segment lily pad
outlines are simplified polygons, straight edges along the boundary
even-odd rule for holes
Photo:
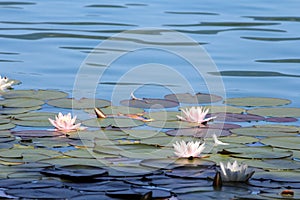
[[[252,114],[263,116],[274,117],[296,117],[296,118],[300,117],[300,108],[284,107],[277,108],[275,107],[273,108],[258,108],[250,110],[247,110],[247,113]]]
[[[42,108],[41,106],[33,106],[35,107],[21,108],[7,108],[7,107],[0,109],[0,114],[9,115],[11,114],[12,115],[27,113],[28,112],[38,110]]]
[[[263,144],[270,145],[274,147],[276,147],[290,149],[300,150],[300,137],[295,137],[291,136],[293,137],[273,137],[262,139],[261,141]]]
[[[246,147],[240,148],[227,148],[223,149],[222,153],[230,154],[231,157],[243,158],[250,159],[275,159],[284,158],[292,156],[292,151],[282,150],[276,150],[271,147],[264,146],[262,147],[250,147],[244,148]]]
[[[176,94],[170,94],[165,96],[165,100],[166,99],[179,102],[180,103],[198,104],[206,104],[214,102],[217,102],[222,100],[222,97],[215,95],[212,94],[198,93],[194,95],[192,95],[189,93],[178,93]]]
[[[183,121],[152,121],[147,123],[145,123],[149,126],[159,128],[173,129],[174,128],[187,128],[201,126],[197,123],[191,123]]]
[[[220,121],[233,122],[246,122],[257,121],[261,121],[265,119],[264,117],[256,115],[248,114],[230,113],[214,113],[216,114],[207,115],[207,117],[217,117],[213,120],[217,121],[222,120]]]
[[[266,118],[265,121],[270,122],[279,122],[277,123],[283,122],[281,123],[288,122],[294,122],[298,121],[298,119],[291,117],[268,117],[270,118]]]
[[[221,136],[227,136],[232,134],[227,130],[216,129],[212,129],[204,127],[199,127],[201,128],[186,128],[180,129],[170,130],[166,132],[167,135],[176,136],[190,136],[200,138],[212,137],[214,133],[215,134]]]
[[[45,169],[40,172],[48,176],[56,176],[61,178],[70,180],[74,181],[78,181],[82,182],[86,181],[90,181],[95,178],[105,175],[107,175],[107,171],[105,169],[98,167],[89,166],[83,165],[71,165],[69,166],[59,167],[52,169]]]
[[[12,90],[5,92],[2,96],[6,99],[25,98],[33,98],[42,100],[46,100],[62,98],[66,97],[69,95],[66,93],[61,91],[49,90]]]
[[[126,100],[122,100],[120,103],[125,106],[133,107],[138,108],[150,109],[154,109],[169,108],[176,107],[180,104],[177,102],[165,99],[159,99],[145,98],[140,100],[136,99]]]
[[[289,104],[291,103],[291,101],[287,99],[276,98],[258,97],[244,97],[240,98],[229,98],[224,101],[225,104],[236,106],[254,107],[261,106],[279,106]]]
[[[94,107],[100,108],[110,106],[111,102],[106,100],[100,99],[94,99],[84,98],[77,100],[69,98],[60,98],[62,99],[57,99],[49,100],[47,103],[50,105],[57,107],[64,108],[83,109],[87,109],[96,108]]]
[[[178,167],[173,169],[169,172],[166,172],[166,175],[171,177],[184,178],[202,179],[206,179],[210,177],[214,177],[214,176],[216,172],[214,171],[216,170],[210,169],[206,166],[186,166],[182,167]]]
[[[268,125],[262,125],[260,126],[244,127],[233,129],[230,130],[230,132],[234,133],[234,134],[250,136],[260,136],[267,137],[282,136],[286,136],[297,135],[299,132],[299,127],[294,126],[290,126]]]
[[[12,134],[16,136],[23,137],[51,137],[55,137],[63,135],[65,135],[61,132],[54,131],[40,130],[25,130],[21,131],[13,131]]]
[[[288,170],[299,169],[300,167],[300,163],[296,161],[294,161],[290,159],[272,159],[256,160],[252,159],[254,160],[246,160],[242,162],[246,164],[249,166],[251,166],[257,168],[261,168],[265,170]]]
[[[144,115],[145,117],[156,120],[165,121],[171,121],[178,120],[177,115],[181,116],[181,112],[171,111],[172,112],[161,111],[159,112],[150,112]]]
[[[251,144],[252,143],[257,142],[260,140],[254,137],[244,136],[231,136],[229,137],[224,137],[222,138],[222,142],[229,143],[247,144]]]
[[[12,129],[16,127],[16,125],[12,123],[8,123],[4,124],[0,124],[0,130],[7,130]]]
[[[292,171],[271,171],[269,172],[257,172],[251,177],[254,179],[269,180],[283,182],[300,182],[300,172]]]
[[[111,127],[126,128],[140,126],[144,124],[142,121],[128,118],[106,118],[102,119],[98,118],[93,118],[95,119],[90,119],[82,122],[83,125],[91,127]]]
[[[128,114],[143,114],[144,112],[144,110],[140,108],[136,108],[124,106],[108,106],[110,107],[101,108],[101,110],[104,114],[109,115]],[[95,114],[94,109],[88,109],[86,111],[89,113]]]
[[[80,194],[80,193],[74,190],[69,189],[65,188],[47,187],[49,188],[45,188],[25,189],[9,189],[5,191],[8,194],[17,197],[29,199],[62,199],[60,198],[66,199],[70,199],[74,196],[76,196]]]
[[[2,107],[19,108],[28,108],[32,107],[39,106],[43,105],[45,102],[37,99],[31,98],[18,98],[14,99],[8,99],[0,101],[0,105],[4,106]]]
[[[224,106],[212,105],[208,105],[204,107],[207,109],[209,109],[209,113],[238,113],[240,114],[244,112],[245,110],[241,108],[230,106]],[[189,107],[180,107],[180,110],[186,109],[187,108],[191,108]]]

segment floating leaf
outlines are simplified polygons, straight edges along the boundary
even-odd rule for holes
[[[64,135],[64,133],[55,131],[39,130],[24,130],[22,131],[13,131],[12,134],[16,136],[23,137],[55,137],[59,136]]]
[[[280,107],[282,108],[258,108],[250,110],[247,110],[247,113],[252,114],[263,116],[276,117],[296,117],[296,118],[300,117],[300,108],[284,107]]]
[[[163,128],[169,129],[178,128],[185,128],[196,127],[200,125],[197,123],[191,123],[183,121],[150,121],[152,122],[148,122],[147,125],[152,127]]]
[[[202,128],[188,128],[180,129],[170,130],[166,132],[167,135],[176,136],[190,136],[200,138],[212,137],[214,133],[215,134],[221,136],[227,136],[232,134],[227,130],[216,129],[212,129],[204,127]]]
[[[38,110],[42,108],[41,106],[33,106],[35,107],[23,108],[7,108],[7,107],[0,109],[0,114],[8,115],[9,114],[13,114],[13,115],[26,113],[30,111],[33,111]]]
[[[298,119],[291,117],[270,117],[266,119],[265,120],[265,121],[270,122],[280,122],[278,123],[283,122],[294,122],[298,121]]]
[[[110,107],[101,108],[101,110],[104,114],[109,115],[128,114],[143,114],[144,112],[144,110],[140,108],[136,108],[123,106],[108,106]],[[90,113],[95,114],[94,109],[88,109],[87,112]]]
[[[246,160],[242,162],[246,164],[249,166],[251,166],[257,168],[261,168],[265,170],[286,170],[299,169],[300,167],[300,163],[296,161],[294,161],[290,159],[267,159],[263,160]]]
[[[236,106],[255,107],[258,106],[279,106],[289,104],[291,103],[291,101],[287,99],[276,98],[258,97],[244,97],[240,98],[229,98],[224,101],[225,104]]]
[[[82,131],[78,131],[73,134],[72,134],[68,137],[71,139],[89,140],[95,140],[95,138],[100,139],[107,140],[111,140],[125,138],[129,135],[127,133],[122,131],[106,130],[98,130],[92,131],[84,130]]]
[[[229,131],[235,134],[250,136],[262,136],[266,137],[283,136],[297,135],[299,132],[299,127],[293,126],[287,126],[271,125],[273,126],[267,125],[262,125],[260,126],[244,127],[233,129],[232,129]]]
[[[43,100],[47,100],[54,99],[63,98],[68,96],[68,94],[64,92],[52,90],[12,90],[5,92],[2,96],[7,99],[24,98],[33,98]]]
[[[144,124],[142,121],[128,118],[106,118],[102,119],[98,118],[94,118],[82,122],[83,125],[91,127],[113,127],[124,128],[140,126]]]
[[[48,163],[57,166],[64,167],[62,166],[77,165],[85,165],[89,166],[100,167],[104,166],[103,162],[101,160],[95,159],[77,158],[59,157],[57,158],[45,159],[39,162],[44,163]]]
[[[251,177],[254,179],[269,180],[283,182],[300,182],[300,172],[292,171],[271,171],[269,172],[257,172]]]
[[[257,142],[260,140],[254,137],[244,136],[231,136],[229,137],[223,137],[221,138],[222,142],[229,143],[233,143],[246,144],[250,144],[256,142]]]
[[[180,103],[200,104],[206,104],[214,102],[217,102],[222,100],[222,97],[215,95],[202,93],[198,93],[194,95],[192,95],[189,93],[179,93],[175,94],[170,94],[165,96],[166,99],[179,102]]]
[[[59,167],[52,169],[45,169],[40,172],[48,176],[56,176],[61,178],[70,180],[83,182],[86,181],[90,181],[93,179],[107,174],[107,172],[105,169],[98,167],[89,166],[83,165],[71,165],[69,166]]]
[[[79,100],[77,100],[69,98],[60,98],[62,99],[57,99],[49,100],[47,103],[50,105],[57,107],[64,108],[83,109],[92,109],[96,107],[99,108],[110,106],[111,102],[106,100],[98,99],[93,99],[83,98]]]
[[[180,137],[162,136],[158,136],[160,137],[156,137],[141,139],[140,142],[142,144],[146,144],[150,145],[163,146],[173,147],[173,145],[176,141],[180,142],[181,140],[188,141],[199,141],[199,139],[188,137]]]
[[[292,152],[291,151],[283,150],[276,150],[271,147],[267,147],[265,146],[263,147],[250,147],[244,148],[246,147],[238,148],[225,148],[222,153],[226,153],[232,155],[230,156],[240,158],[255,159],[273,159],[284,158],[292,156]]]
[[[206,179],[209,177],[214,177],[215,173],[216,173],[215,170],[211,169],[210,169],[206,166],[186,166],[182,167],[178,167],[173,169],[169,172],[166,172],[166,175],[171,177],[186,178],[202,179]]]
[[[12,123],[9,123],[5,124],[0,124],[0,130],[7,130],[12,129],[16,127],[16,125]]]
[[[43,105],[46,102],[37,99],[29,98],[17,98],[15,99],[8,99],[0,101],[0,105],[4,106],[2,107],[19,108],[27,108],[39,106]]]
[[[171,111],[172,112],[161,111],[159,112],[150,112],[145,115],[144,116],[151,119],[163,121],[171,121],[178,120],[177,115],[181,116],[181,112]]]
[[[7,194],[12,195],[16,197],[19,197],[29,199],[62,199],[60,198],[66,199],[70,199],[74,196],[76,196],[80,194],[80,193],[74,190],[69,189],[65,188],[47,187],[49,188],[45,188],[25,189],[9,189],[5,191]]]
[[[257,121],[261,121],[265,119],[264,117],[256,115],[248,114],[230,113],[214,113],[216,114],[207,115],[207,117],[217,117],[213,120],[218,121],[234,122],[246,122]]]
[[[136,100],[130,99],[132,100],[122,100],[120,103],[125,106],[133,107],[137,108],[154,109],[169,108],[176,107],[180,104],[179,103],[174,101],[163,99],[159,99],[145,98],[141,100],[135,99]]]
[[[276,147],[290,149],[300,150],[300,137],[269,137],[271,138],[266,138],[261,140],[262,143],[268,145],[272,145],[270,146]]]
[[[128,139],[145,139],[149,138],[150,139],[155,137],[159,137],[168,136],[164,133],[159,131],[153,130],[147,130],[131,129],[127,129],[129,130],[124,130],[122,131],[129,135]]]

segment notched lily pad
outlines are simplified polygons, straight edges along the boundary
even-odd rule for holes
[[[300,137],[296,137],[290,136],[292,137],[273,137],[262,139],[261,141],[263,144],[270,145],[274,147],[276,147],[290,149],[300,150]]]
[[[254,107],[261,106],[279,106],[289,104],[291,103],[291,101],[287,99],[276,98],[258,97],[244,97],[240,98],[229,98],[224,101],[225,104],[236,106]]]
[[[198,104],[206,104],[214,102],[217,102],[222,100],[222,97],[221,97],[217,95],[202,93],[198,93],[194,95],[193,95],[189,93],[179,93],[175,94],[170,94],[165,96],[165,100],[166,99],[179,102],[180,103]]]
[[[176,107],[180,104],[177,102],[165,99],[156,99],[148,98],[144,98],[140,100],[139,99],[123,100],[120,102],[122,105],[131,107],[149,109],[154,109],[169,108]]]
[[[69,98],[60,98],[62,99],[57,99],[49,100],[47,103],[50,105],[57,107],[64,108],[83,109],[89,109],[97,107],[98,108],[106,107],[111,105],[111,102],[106,100],[100,99],[95,99],[83,98],[78,100]]]
[[[265,120],[265,118],[261,116],[249,114],[230,113],[229,113],[213,113],[215,114],[207,115],[207,117],[217,117],[213,120],[217,121],[222,120],[220,121],[235,122],[243,122],[260,121]]]
[[[2,96],[7,99],[24,98],[33,98],[42,100],[46,100],[62,98],[66,97],[69,95],[66,93],[61,91],[49,90],[12,90],[4,93]]]

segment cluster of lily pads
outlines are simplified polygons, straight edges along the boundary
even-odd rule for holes
[[[121,106],[113,106],[110,101],[101,99],[71,99],[66,92],[51,90],[9,90],[16,81],[10,82],[9,78],[2,78],[0,82],[1,93],[0,126],[0,187],[3,191],[0,196],[7,198],[30,198],[115,199],[199,199],[199,194],[204,199],[219,198],[254,199],[299,198],[300,170],[300,142],[298,120],[300,116],[300,109],[287,106],[292,102],[286,99],[259,97],[228,98],[224,100],[219,96],[211,94],[170,94],[161,99],[134,97],[120,102]],[[78,119],[70,114],[72,109],[89,114],[87,119]],[[177,107],[178,111],[168,110]]]

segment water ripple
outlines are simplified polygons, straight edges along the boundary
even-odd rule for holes
[[[219,76],[226,76],[243,77],[292,77],[299,78],[300,76],[300,75],[296,75],[280,73],[279,72],[267,71],[239,71],[231,70],[233,71],[228,70],[230,71],[211,72],[209,72],[209,74]]]
[[[271,37],[241,37],[241,38],[250,40],[265,41],[277,42],[280,41],[287,41],[300,40],[300,37],[292,37],[288,38],[280,37],[282,38],[276,37],[277,38]]]

